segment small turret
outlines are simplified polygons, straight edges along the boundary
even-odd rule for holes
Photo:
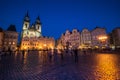
[[[36,19],[36,23],[35,21],[36,24],[41,24],[39,15]]]
[[[30,22],[30,17],[29,19],[28,10],[24,18],[24,21],[29,22]]]
[[[24,18],[23,29],[23,30],[27,30],[29,27],[30,23],[30,19],[28,13],[29,12],[27,12]]]
[[[41,24],[39,16],[36,18],[35,26],[37,31],[41,33]]]
[[[41,35],[41,24],[39,16],[36,18],[35,24],[35,28],[37,32],[36,33],[37,37],[40,37]]]

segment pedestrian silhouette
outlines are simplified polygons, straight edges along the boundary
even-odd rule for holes
[[[25,52],[26,51],[22,50],[22,55],[24,59],[24,54]]]
[[[75,62],[78,62],[78,50],[76,49],[74,50]]]
[[[63,54],[63,52],[61,52],[60,56],[61,54],[61,60],[63,60],[64,59]]]
[[[48,54],[49,60],[51,63],[52,59],[52,53],[49,49]]]

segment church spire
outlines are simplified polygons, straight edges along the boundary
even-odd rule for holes
[[[35,21],[36,24],[41,24],[39,15],[36,19],[36,23]]]
[[[29,22],[30,20],[28,12],[28,10],[26,14],[25,13],[24,21]]]

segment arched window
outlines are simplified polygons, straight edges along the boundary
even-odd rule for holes
[[[39,25],[38,28],[39,30]]]
[[[25,24],[26,29],[27,28],[27,24]]]

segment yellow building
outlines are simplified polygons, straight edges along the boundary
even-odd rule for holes
[[[22,38],[21,43],[21,50],[35,50],[48,49],[54,49],[55,43],[55,42],[54,38],[40,37],[36,38],[38,37],[35,38],[34,36],[33,38],[25,37],[26,38]]]

